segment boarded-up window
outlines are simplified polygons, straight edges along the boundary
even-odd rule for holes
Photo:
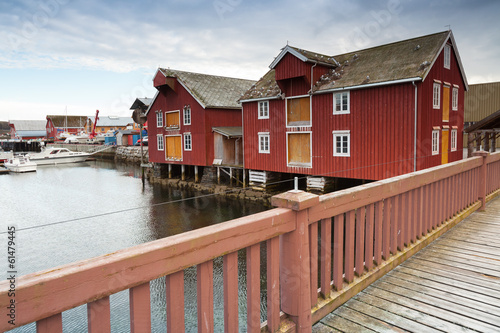
[[[311,166],[311,133],[303,132],[299,133],[288,133],[288,164],[291,165]]]
[[[287,99],[287,126],[311,126],[310,101],[310,97],[304,97],[302,98],[295,98]]]
[[[450,87],[445,85],[443,88],[443,119],[442,117],[443,122],[448,122],[449,120],[450,99]]]
[[[182,155],[181,136],[179,135],[177,136],[166,136],[165,139],[166,143],[165,156],[166,160],[174,160],[178,161],[182,160]]]
[[[171,129],[178,129],[179,127],[180,119],[179,115],[180,113],[179,111],[175,111],[173,112],[166,112],[166,123],[165,127]]]

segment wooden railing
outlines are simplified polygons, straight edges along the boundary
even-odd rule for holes
[[[500,153],[494,154],[479,152],[477,157],[321,196],[299,191],[290,191],[272,198],[275,209],[140,245],[110,254],[23,276],[15,281],[15,296],[9,295],[10,281],[0,281],[0,332],[36,321],[37,332],[62,332],[62,312],[87,303],[88,332],[110,332],[110,295],[129,289],[131,332],[147,332],[151,330],[150,281],[165,276],[167,332],[183,332],[185,328],[184,299],[184,270],[195,265],[197,269],[197,300],[198,332],[212,332],[214,328],[213,265],[214,258],[223,257],[224,293],[224,331],[238,332],[238,250],[246,248],[247,282],[247,332],[271,331],[310,332],[312,324],[429,243],[475,210],[484,206],[486,200],[499,193],[500,183]],[[267,322],[261,323],[260,316],[260,242],[267,242]],[[15,327],[8,323],[12,300],[15,301]]]

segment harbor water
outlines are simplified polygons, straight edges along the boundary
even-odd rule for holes
[[[268,209],[261,204],[194,192],[184,191],[142,181],[139,167],[102,161],[94,161],[70,165],[40,166],[36,172],[24,174],[10,174],[0,176],[0,198],[1,218],[0,243],[7,245],[7,227],[16,226],[16,261],[18,276],[113,252],[121,249],[258,212]],[[165,279],[161,278],[151,282],[152,332],[166,332]],[[185,270],[185,290],[186,332],[196,332],[196,267]],[[124,291],[111,296],[111,319],[113,332],[129,332],[128,292]],[[223,330],[222,257],[214,261],[214,293],[215,331]],[[63,313],[64,332],[87,332],[87,317],[85,305]],[[239,251],[240,280],[240,325],[243,331],[246,324],[245,272],[245,251]],[[31,324],[9,332],[36,332],[35,325]],[[7,272],[7,259],[0,264],[3,272]],[[265,317],[265,303],[263,298],[262,312]],[[265,271],[265,260],[261,266]]]

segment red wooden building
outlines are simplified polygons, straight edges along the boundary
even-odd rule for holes
[[[169,177],[173,172],[179,172],[173,168],[179,168],[184,179],[186,166],[192,166],[196,179],[198,174],[198,167],[211,166],[215,164],[242,165],[242,161],[238,160],[234,150],[242,152],[241,137],[241,127],[242,121],[241,106],[237,101],[251,86],[255,81],[209,75],[159,68],[156,73],[153,82],[157,92],[147,111],[149,146],[149,160],[154,163],[156,170],[167,164]],[[226,136],[222,138],[214,138],[214,127],[217,133],[239,133],[234,127],[240,127],[239,136]],[[215,156],[214,151],[230,153],[226,146],[233,150],[231,156]]]
[[[77,116],[55,115],[46,115],[46,127],[47,139],[55,139],[63,133],[67,133],[76,135],[82,132],[88,133],[93,126],[93,121],[89,117],[85,116]]]
[[[268,172],[374,180],[378,180],[462,159],[462,145],[456,141],[462,137],[464,109],[464,91],[469,89],[452,31],[443,32],[335,56],[322,55],[286,45],[270,65],[271,70],[240,99],[243,108],[244,156],[244,168],[262,172],[252,180],[265,179]]]

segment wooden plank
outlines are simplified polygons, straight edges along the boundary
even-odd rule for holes
[[[400,200],[399,196],[396,196],[392,198],[391,203],[392,203],[391,208],[391,220],[390,243],[390,250],[393,255],[397,254],[398,240],[398,235],[400,231],[399,226],[400,221],[399,220],[399,208]]]
[[[130,317],[130,323],[131,333],[147,332],[151,332],[151,315],[150,286],[149,282],[129,289]]]
[[[310,333],[333,333],[342,332],[338,330],[319,322],[312,327],[312,332]]]
[[[311,306],[313,307],[317,304],[318,298],[318,229],[319,223],[315,222],[309,225],[309,242],[310,264],[310,279],[311,283],[310,290]]]
[[[321,322],[328,327],[333,328],[335,333],[336,331],[341,332],[355,332],[366,333],[375,332],[375,331],[365,327],[353,321],[346,319],[343,317],[330,313],[321,320]]]
[[[267,241],[267,282],[267,321],[268,329],[272,332],[276,331],[280,325],[280,292],[279,269],[280,264],[279,257],[279,237],[275,237]]]
[[[332,276],[332,264],[331,251],[332,247],[331,238],[331,226],[332,222],[330,217],[329,219],[323,219],[321,222],[321,270],[320,274],[321,292],[323,297],[326,298],[330,297]]]
[[[388,283],[381,280],[366,289],[371,290],[371,288],[377,288],[397,295],[396,298],[401,302],[405,297],[411,299],[411,303],[417,305],[416,301],[421,302],[425,304],[436,308],[436,315],[441,314],[445,311],[446,315],[443,319],[449,318],[454,322],[458,324],[462,323],[468,327],[479,331],[494,332],[498,330],[498,317],[470,306],[461,302],[454,298],[438,298],[433,295],[411,289]]]
[[[110,321],[110,307],[109,296],[96,300],[87,304],[87,309],[88,333],[104,333],[111,332]]]
[[[383,212],[383,202],[376,202],[374,208],[374,226],[375,230],[374,235],[374,260],[376,265],[380,265],[382,261],[382,246]]]
[[[365,290],[356,296],[355,299],[373,306],[387,311],[394,314],[430,327],[433,329],[440,330],[446,332],[469,332],[471,331],[458,324],[453,323],[435,316],[435,313],[427,313],[423,312],[419,309],[417,310],[409,306],[403,305],[399,302],[392,299],[388,300],[377,296]],[[397,297],[401,299],[405,297]]]
[[[500,252],[490,247],[477,244],[472,244],[468,242],[460,240],[458,240],[441,239],[438,244],[445,245],[452,247],[460,247],[469,250],[475,251],[479,255],[496,255]]]
[[[344,215],[342,214],[334,217],[334,227],[333,264],[333,282],[336,290],[339,291],[342,289],[343,285],[344,249]]]
[[[36,332],[39,333],[62,333],[63,331],[62,318],[62,314],[60,313],[50,317],[40,320],[36,322]]]
[[[224,290],[224,332],[228,333],[237,331],[239,329],[238,312],[238,252],[233,252],[223,256],[223,276],[224,282],[223,286]]]
[[[356,210],[355,221],[355,226],[356,230],[355,235],[355,272],[357,276],[361,276],[364,271],[364,265],[365,259],[364,261],[365,239],[365,207],[361,207]]]
[[[384,309],[377,307],[371,305],[363,302],[356,299],[352,299],[346,303],[346,307],[348,307],[354,310],[376,318],[385,322],[391,325],[402,329],[407,331],[414,332],[441,332],[438,330],[433,328],[408,319],[398,314],[392,313]]]
[[[168,333],[175,332],[185,332],[184,294],[184,271],[180,271],[173,274],[167,275],[165,279],[166,291],[166,298],[167,330]]]
[[[495,327],[473,318],[482,316],[481,312],[452,302],[436,300],[429,296],[420,294],[415,292],[408,292],[403,288],[385,284],[381,284],[376,287],[371,286],[365,289],[365,292],[376,297],[398,304],[402,307],[409,308],[422,313],[430,315],[448,322],[452,327],[457,327],[456,330],[447,330],[447,332],[458,332],[462,331],[459,327],[463,326],[462,330],[470,331],[467,328],[486,330],[490,330]],[[468,317],[472,315],[472,318]]]
[[[500,278],[500,268],[492,266],[488,264],[484,264],[478,260],[463,258],[456,256],[451,255],[447,255],[441,252],[437,253],[424,249],[426,253],[422,253],[421,256],[425,256],[426,260],[433,261],[439,260],[440,261],[447,261],[451,265],[458,265],[467,266],[469,270],[472,270],[482,272],[486,274]]]
[[[472,266],[477,266],[485,268],[490,268],[493,270],[500,270],[500,261],[495,259],[484,256],[479,256],[476,254],[469,254],[457,252],[452,250],[435,247],[431,249],[426,249],[426,253],[431,253],[435,256],[438,256],[444,258],[449,258],[452,262],[455,258],[460,262],[466,262],[464,261],[470,262]]]
[[[365,265],[368,271],[372,269],[374,260],[373,261],[374,255],[373,256],[374,247],[374,237],[375,239],[374,230],[374,208],[375,210],[374,204],[371,204],[366,207],[366,215],[365,248]]]
[[[345,265],[344,270],[345,278],[346,282],[351,283],[354,278],[354,258],[355,236],[355,215],[354,211],[350,211],[346,213],[345,224]]]
[[[406,331],[397,327],[392,327],[385,322],[379,319],[354,310],[346,306],[342,306],[333,312],[334,315],[353,321],[360,325],[370,329],[376,332],[383,333],[404,332]]]
[[[211,260],[197,265],[197,308],[198,328],[198,332],[203,333],[213,332],[214,328],[213,303],[213,261]]]
[[[388,260],[390,257],[390,226],[391,222],[390,218],[391,214],[390,211],[392,198],[388,198],[384,200],[383,206],[383,210],[382,233],[382,256],[384,260]]]
[[[260,243],[247,248],[246,252],[247,278],[247,332],[260,332]]]
[[[419,284],[417,279],[411,279],[406,276],[396,275],[392,273],[384,278],[385,282],[415,291],[424,293],[433,297],[452,301],[455,303],[462,304],[469,307],[484,311],[497,316],[500,315],[500,308],[498,308],[498,301],[494,299],[469,293],[463,290],[430,282],[426,282],[426,285]]]
[[[452,252],[467,254],[473,255],[479,258],[486,258],[492,260],[500,260],[500,252],[498,255],[490,254],[482,254],[477,252],[473,250],[467,249],[460,247],[449,246],[440,242],[433,245],[437,249],[441,249],[446,250]]]

